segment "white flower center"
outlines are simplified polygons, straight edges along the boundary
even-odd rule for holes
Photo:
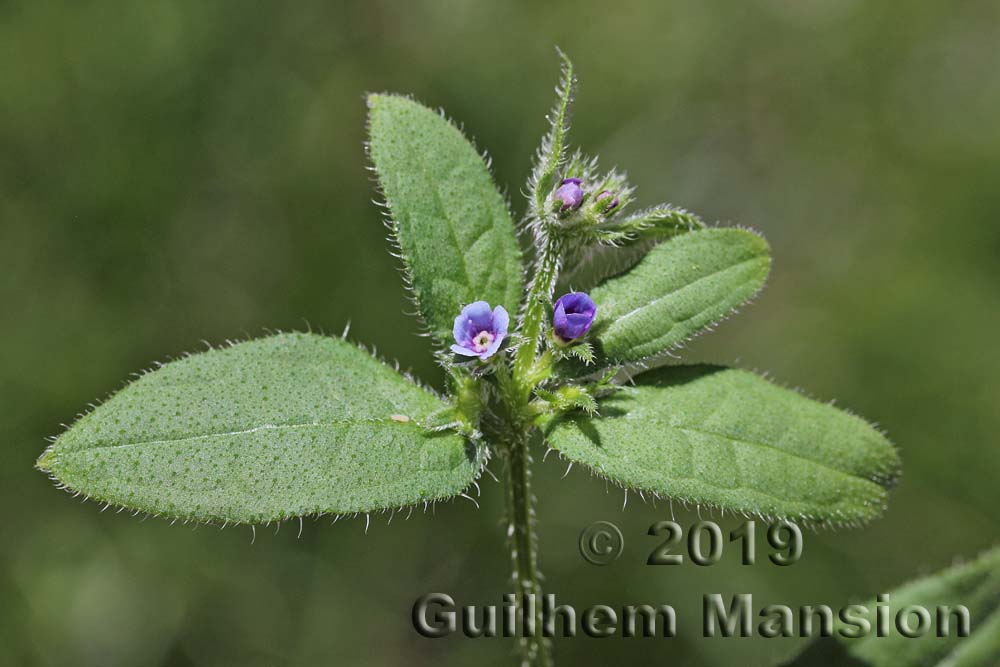
[[[479,353],[485,352],[493,342],[495,338],[494,334],[488,331],[482,331],[472,339],[474,350]]]

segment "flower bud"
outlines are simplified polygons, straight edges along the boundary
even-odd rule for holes
[[[596,210],[605,215],[614,211],[619,205],[619,199],[616,194],[608,190],[604,190],[595,197],[593,206]]]
[[[571,292],[560,297],[554,305],[553,324],[554,333],[559,341],[565,343],[581,338],[588,332],[595,319],[597,310],[596,305],[587,293],[579,292]]]
[[[567,178],[562,181],[560,187],[554,192],[554,199],[560,213],[578,209],[583,202],[584,192],[581,186],[581,179],[577,178]]]

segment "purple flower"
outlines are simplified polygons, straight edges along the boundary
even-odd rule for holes
[[[619,199],[615,194],[608,190],[604,190],[596,196],[594,200],[595,204],[600,211],[606,214],[612,212],[619,204]]]
[[[477,301],[464,307],[458,317],[454,320],[453,333],[456,343],[451,346],[451,350],[457,354],[472,357],[478,357],[483,361],[497,352],[508,332],[509,316],[506,310],[499,305],[491,311],[490,305],[484,301]]]
[[[585,292],[571,292],[560,297],[556,302],[554,308],[553,325],[556,336],[563,342],[568,342],[584,336],[589,330],[595,319],[597,308],[593,300]]]
[[[564,212],[579,208],[583,200],[584,192],[580,185],[582,181],[578,178],[567,178],[562,180],[560,187],[555,191],[554,196],[555,201],[559,204],[559,211]]]

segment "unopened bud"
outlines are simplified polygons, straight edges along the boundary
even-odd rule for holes
[[[614,211],[619,205],[619,199],[616,194],[608,190],[604,190],[595,197],[593,207],[602,214],[608,214]]]
[[[583,202],[584,192],[581,186],[581,179],[577,178],[567,178],[562,181],[560,187],[554,192],[554,199],[560,213],[578,209]]]

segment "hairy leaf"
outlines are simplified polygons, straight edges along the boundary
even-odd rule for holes
[[[284,334],[210,351],[170,362],[132,383],[63,433],[37,463],[68,488],[100,501],[158,515],[208,521],[259,522],[309,514],[366,512],[449,497],[459,493],[476,478],[481,468],[479,454],[460,437],[451,433],[429,434],[421,425],[430,415],[447,407],[440,399],[345,340],[309,334]]]
[[[587,291],[609,278],[622,274],[632,268],[655,246],[656,241],[644,239],[617,246],[605,245],[590,245],[574,250],[565,261],[557,282],[557,292],[576,291]]]
[[[887,637],[876,637],[873,629],[872,635],[856,639],[842,639],[850,654],[872,667],[978,667],[997,664],[1000,659],[1000,548],[995,548],[971,562],[948,569],[905,585],[889,594],[889,616],[893,624]],[[910,605],[917,605],[928,609],[932,626],[925,636],[910,638],[900,635],[895,626],[896,613]],[[950,636],[936,637],[940,629],[938,609],[941,605],[954,609],[961,605],[968,609],[971,622],[971,637],[963,638],[958,635],[959,620],[955,615],[946,614]],[[908,622],[915,628],[919,617],[909,613]],[[872,600],[862,604],[873,611],[877,604]]]
[[[568,459],[582,463],[621,485],[692,503],[741,512],[820,523],[849,524],[870,520],[882,512],[889,488],[899,473],[899,460],[893,447],[879,432],[859,418],[774,385],[749,372],[710,366],[678,366],[662,368],[637,376],[635,386],[625,387],[599,402],[600,418],[577,415],[554,423],[548,429],[548,443]]]
[[[441,343],[450,340],[453,322],[463,305],[480,299],[517,313],[522,290],[522,271],[520,251],[507,205],[497,190],[484,161],[458,129],[439,114],[405,97],[378,94],[367,97],[370,111],[370,153],[392,220],[392,227],[420,315],[433,336]]]
[[[616,362],[635,361],[664,352],[720,319],[751,297],[763,286],[770,268],[769,248],[765,240],[749,231],[735,228],[720,228],[696,231],[680,235],[655,247],[632,270],[601,285],[590,294],[598,305],[598,316],[592,334],[599,340],[605,357]]]

